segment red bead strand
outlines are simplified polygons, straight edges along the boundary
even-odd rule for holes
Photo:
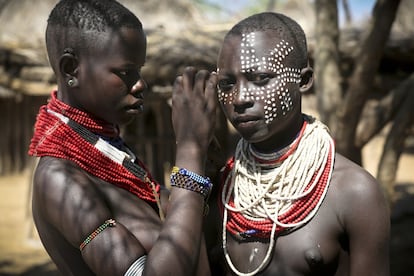
[[[29,147],[29,155],[38,156],[48,156],[70,160],[89,173],[119,187],[127,190],[145,201],[154,202],[156,201],[150,182],[156,183],[156,191],[159,192],[160,188],[159,184],[155,181],[143,163],[139,160],[136,161],[139,166],[145,170],[149,181],[137,177],[123,166],[115,162],[103,154],[95,147],[83,138],[70,127],[54,115],[49,113],[48,109],[64,115],[74,121],[93,132],[108,137],[116,137],[119,133],[118,128],[101,120],[96,120],[86,113],[69,106],[60,101],[56,97],[56,91],[53,91],[51,99],[47,105],[41,107],[35,123],[35,131]]]
[[[301,198],[296,200],[295,202],[288,211],[278,216],[278,221],[284,224],[292,224],[300,222],[310,214],[318,204],[321,199],[328,184],[329,176],[331,172],[332,154],[331,150],[328,154],[328,159],[326,163],[321,176],[313,191]],[[228,210],[228,221],[226,227],[227,231],[233,235],[242,237],[243,233],[253,232],[250,236],[258,238],[269,238],[271,233],[272,228],[274,221],[268,218],[258,221],[251,220],[245,217],[239,212]],[[234,156],[227,163],[222,176],[222,189],[224,186],[224,181],[231,181],[231,179],[226,179],[232,170],[234,165]],[[318,172],[317,171],[304,191],[308,191],[317,176]],[[276,226],[276,234],[280,234],[286,228],[279,225]],[[223,214],[225,208],[220,199],[218,203],[221,213]],[[228,203],[231,207],[236,207],[231,197]]]

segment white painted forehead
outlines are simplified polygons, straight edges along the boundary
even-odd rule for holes
[[[270,70],[280,74],[279,70],[283,69],[285,61],[287,57],[294,49],[288,42],[283,39],[275,43],[262,53],[258,54],[256,51],[257,37],[258,36],[256,32],[252,32],[250,33],[242,34],[242,38],[240,44],[240,54],[241,72],[250,72],[258,70]],[[294,70],[297,71],[298,69]]]

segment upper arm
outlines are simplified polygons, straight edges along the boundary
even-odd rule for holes
[[[390,220],[389,209],[379,185],[373,177],[359,167],[354,170],[350,170],[347,175],[347,183],[341,191],[343,214],[342,220],[349,240],[350,260],[350,275],[389,275],[389,252]]]
[[[76,248],[96,229],[108,219],[114,217],[105,200],[104,196],[97,190],[91,177],[86,174],[75,165],[69,162],[58,160],[49,159],[39,163],[34,180],[34,199],[43,219],[55,228],[70,244]],[[86,264],[98,275],[114,275],[123,274],[132,262],[140,256],[145,254],[145,250],[135,236],[118,221],[115,227],[108,227],[96,236],[81,252],[83,258]]]

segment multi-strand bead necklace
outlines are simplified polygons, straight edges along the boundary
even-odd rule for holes
[[[123,143],[119,135],[119,131],[118,127],[101,120],[94,118],[89,114],[68,105],[56,98],[56,91],[53,91],[51,98],[48,104],[41,107],[35,123],[35,131],[29,149],[29,154],[35,156],[48,156],[70,160],[92,175],[104,180],[128,191],[142,199],[148,202],[157,203],[160,210],[159,198],[160,186],[153,178],[143,163],[133,155]],[[111,144],[110,141],[115,141],[123,147],[118,148]]]
[[[296,139],[288,146],[276,152],[269,154],[263,154],[256,151],[249,143],[242,139],[238,143],[234,157],[228,163],[224,172],[221,202],[223,217],[223,248],[227,262],[234,272],[239,275],[254,275],[265,267],[270,260],[275,242],[275,236],[280,234],[284,231],[291,231],[305,224],[314,217],[322,202],[327,191],[333,168],[334,150],[334,143],[326,126],[316,120],[305,116],[305,122]],[[265,257],[261,264],[253,271],[249,273],[243,273],[237,270],[233,264],[227,250],[227,231],[238,239],[243,241],[270,239],[268,249]]]

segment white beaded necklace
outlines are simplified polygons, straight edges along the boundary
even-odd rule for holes
[[[278,220],[278,216],[282,215],[288,211],[296,200],[304,197],[313,192],[318,183],[326,165],[330,154],[334,159],[334,143],[326,126],[319,121],[311,119],[306,128],[296,150],[280,163],[268,164],[272,162],[259,163],[254,157],[258,157],[262,160],[272,160],[279,154],[262,154],[254,150],[247,141],[241,139],[236,147],[234,168],[227,178],[223,187],[222,200],[224,208],[222,240],[226,261],[235,274],[245,276],[254,275],[264,268],[268,263],[272,254],[275,241],[275,234],[277,226],[292,230],[305,224],[312,219],[318,210],[327,192],[333,168],[333,159],[330,164],[328,182],[319,200],[314,209],[310,211],[308,215],[300,221],[295,223],[283,223]],[[270,243],[266,255],[262,262],[254,271],[247,273],[239,272],[233,264],[227,250],[227,243],[226,230],[228,211],[241,213],[245,218],[255,221],[262,221],[266,219],[271,219],[273,224],[270,236]],[[229,205],[230,196],[233,196],[234,206]],[[285,152],[287,148],[280,150]]]

